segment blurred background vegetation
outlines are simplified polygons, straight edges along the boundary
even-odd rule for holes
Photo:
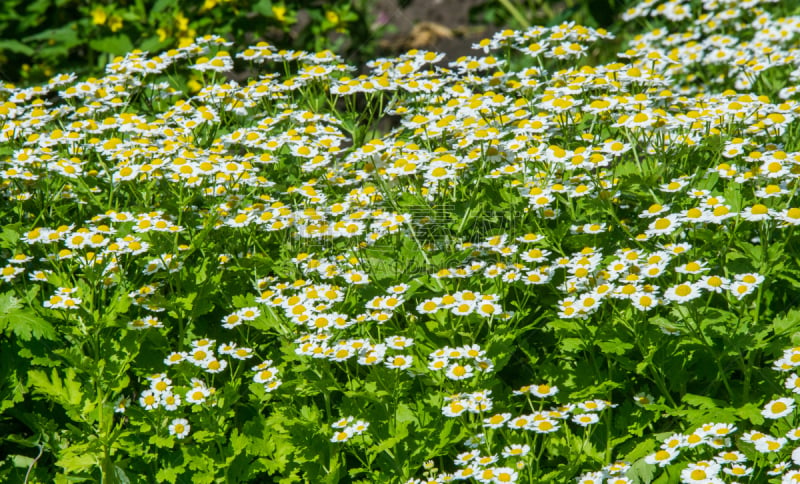
[[[280,48],[314,51],[330,49],[357,65],[378,55],[392,55],[409,43],[385,41],[408,32],[399,32],[397,18],[404,17],[414,19],[421,6],[441,9],[443,19],[462,19],[488,35],[497,28],[523,28],[533,25],[550,25],[569,19],[585,25],[604,28],[610,26],[631,0],[327,0],[3,0],[0,9],[0,81],[25,85],[43,82],[58,73],[74,72],[80,76],[100,75],[107,61],[136,49],[156,52],[190,43],[198,36],[214,33],[243,46],[264,40]],[[467,25],[449,26],[444,20],[444,29],[460,28],[456,35],[464,39]]]

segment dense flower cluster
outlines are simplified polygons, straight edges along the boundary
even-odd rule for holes
[[[791,427],[793,420],[791,416],[795,408],[795,399],[791,396],[777,398],[765,404],[760,413],[768,421],[778,421],[779,425],[770,428],[781,432],[776,436],[768,429],[754,428],[742,433],[740,426],[749,423],[706,423],[686,433],[676,433],[664,438],[659,448],[643,459],[648,464],[661,467],[670,466],[674,461],[687,460],[681,454],[688,455],[689,462],[680,473],[681,483],[713,483],[736,482],[729,479],[747,479],[754,475],[769,476],[782,476],[781,482],[791,483],[797,481],[800,471],[794,467],[800,466],[800,447],[795,444],[800,438],[800,427]],[[630,469],[630,462],[621,468],[607,467],[600,471],[587,473],[577,479],[580,484],[594,484],[606,482],[632,483],[624,474]],[[774,369],[787,373],[800,366],[800,347],[792,347],[784,351],[783,357],[775,362]],[[785,381],[785,388],[796,394],[797,373],[792,373]]]
[[[656,325],[666,345],[695,344],[691,351],[720,362],[713,338],[756,333],[770,277],[770,242],[791,233],[800,222],[796,193],[800,171],[797,89],[791,85],[764,96],[769,73],[800,80],[800,18],[772,16],[760,0],[693,2],[647,0],[625,13],[625,19],[663,19],[669,24],[639,35],[615,63],[582,65],[594,44],[613,38],[607,31],[569,24],[500,32],[474,46],[485,55],[445,60],[441,54],[419,50],[370,62],[361,76],[331,52],[281,51],[264,42],[234,53],[232,44],[214,35],[157,55],[135,51],[110,63],[104,76],[80,81],[68,73],[31,88],[0,87],[0,194],[17,221],[4,231],[0,281],[79,336],[108,326],[164,350],[162,370],[140,371],[135,400],[165,437],[190,441],[214,408],[249,399],[263,406],[320,390],[301,378],[327,378],[324,400],[331,412],[328,392],[397,413],[423,398],[429,412],[414,421],[442,422],[469,450],[439,448],[451,469],[426,468],[427,481],[514,482],[540,478],[541,466],[571,453],[609,460],[612,449],[597,450],[592,443],[594,429],[604,425],[609,436],[615,412],[674,411],[676,392],[653,361],[659,350],[642,328]],[[733,482],[755,474],[768,461],[768,475],[790,483],[798,479],[797,429],[792,429],[800,378],[793,372],[785,380],[786,395],[765,399],[755,417],[787,423],[762,433],[737,422],[714,422],[662,439],[660,446],[579,477],[579,483],[632,482],[631,472],[679,465],[681,482]],[[321,425],[329,443],[366,453],[384,422],[369,421],[366,413]],[[596,349],[621,358],[608,361],[608,374],[627,372],[632,382],[607,382],[586,394],[584,375],[551,377],[558,367],[576,370],[574,354],[582,350],[599,379]],[[183,71],[203,76],[204,85],[193,95],[168,81],[167,73]],[[561,403],[543,404],[560,389],[547,383],[517,387],[518,373],[572,389]],[[358,110],[398,119],[385,133],[374,132]],[[611,392],[642,381],[646,387],[622,408]],[[800,364],[800,352],[793,347],[774,366],[787,374]],[[722,333],[703,321],[724,313],[741,316]],[[244,64],[262,75],[240,83],[223,75]],[[734,398],[721,362],[716,374]],[[112,322],[100,315],[107,306],[119,312]],[[68,221],[53,205],[56,200],[69,209]]]

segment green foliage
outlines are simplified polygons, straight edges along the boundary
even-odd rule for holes
[[[59,72],[98,75],[106,64],[116,57],[137,49],[153,52],[190,44],[196,37],[211,34],[220,35],[238,42],[250,41],[253,36],[263,36],[280,47],[316,51],[330,49],[358,60],[366,59],[373,51],[375,44],[367,2],[335,1],[331,2],[291,0],[283,1],[259,0],[206,0],[202,1],[170,0],[121,0],[117,1],[39,0],[29,1],[9,0],[0,9],[0,66],[0,77],[7,82],[40,82]]]
[[[0,295],[0,330],[5,331],[13,332],[16,337],[24,341],[29,341],[33,338],[54,340],[58,336],[52,325],[45,319],[39,316],[34,310],[29,307],[24,306],[22,302],[15,297],[13,292],[7,292]],[[27,300],[32,300],[35,296],[36,290],[31,290]]]

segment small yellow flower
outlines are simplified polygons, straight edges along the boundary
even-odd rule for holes
[[[191,93],[195,93],[201,90],[203,86],[196,78],[191,78],[187,83],[187,87]]]
[[[116,32],[122,29],[123,24],[123,20],[120,16],[116,15],[112,15],[108,20],[108,24],[109,28],[112,32]]]
[[[108,18],[106,12],[101,8],[99,7],[94,9],[91,13],[93,25],[104,25]]]
[[[194,40],[193,36],[186,35],[188,36],[184,36],[180,37],[179,42],[179,48],[187,47],[193,44]]]
[[[272,8],[272,12],[274,16],[278,21],[282,23],[286,21],[286,17],[287,9],[284,5],[273,5]]]
[[[339,15],[335,12],[331,10],[329,10],[325,12],[325,16],[326,20],[335,26],[339,24],[340,19]]]
[[[187,30],[189,20],[183,14],[179,12],[179,13],[175,14],[174,18],[175,24],[176,29],[183,32]]]

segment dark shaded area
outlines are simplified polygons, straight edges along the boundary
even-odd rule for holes
[[[384,55],[394,55],[414,48],[444,52],[450,61],[465,55],[475,55],[476,51],[471,49],[471,45],[499,30],[501,26],[484,23],[475,23],[473,12],[488,2],[484,0],[378,0],[372,12],[378,23],[385,22],[389,27],[386,34],[377,44]]]

